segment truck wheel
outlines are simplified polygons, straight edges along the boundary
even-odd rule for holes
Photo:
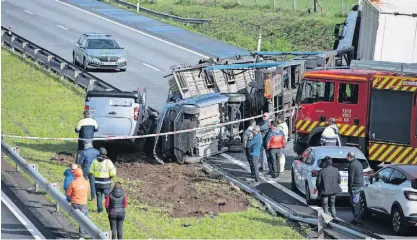
[[[185,156],[184,158],[184,162],[185,164],[189,164],[200,163],[202,158],[200,157],[193,157]]]
[[[186,104],[182,105],[184,112],[184,113],[194,115],[199,113],[200,112],[200,108],[198,106],[190,104]]]
[[[228,147],[228,151],[233,152],[242,152],[244,149],[242,144],[238,144],[234,145],[229,145]]]
[[[234,103],[241,103],[245,101],[246,100],[246,96],[243,94],[232,93],[228,93],[226,94],[222,94],[228,97],[229,98],[229,102]]]

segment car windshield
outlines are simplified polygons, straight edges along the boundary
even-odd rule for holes
[[[307,80],[303,80],[302,85],[302,87],[298,89],[297,96],[297,102],[303,104],[309,104],[317,102],[333,102],[334,96],[334,84],[330,82],[315,81]]]
[[[120,48],[118,44],[115,40],[109,39],[88,39],[87,42],[87,49],[118,49]]]
[[[332,158],[332,165],[338,169],[340,171],[347,171],[348,169],[349,163],[347,159],[345,158]],[[369,167],[368,161],[364,159],[358,159],[361,163],[363,167],[363,169],[365,169]],[[319,167],[322,168],[324,167],[322,163],[322,160],[324,159],[319,159],[318,164]]]

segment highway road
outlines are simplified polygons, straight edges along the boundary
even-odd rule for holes
[[[39,231],[25,216],[10,199],[9,197],[2,192],[1,195],[1,238],[4,239],[46,239]]]
[[[48,0],[21,0],[17,1],[5,0],[2,4],[2,26],[12,26],[14,32],[55,53],[72,62],[72,47],[82,33],[87,32],[104,32],[113,34],[125,48],[128,56],[128,72],[93,72],[94,75],[123,90],[133,90],[140,86],[145,86],[148,91],[148,104],[158,110],[165,102],[168,92],[167,80],[162,77],[170,73],[169,66],[177,64],[195,63],[208,53],[199,53],[194,49],[186,48],[170,43],[163,39],[150,37],[131,27],[126,24],[117,22],[73,7],[58,1]],[[369,230],[388,238],[399,238],[391,235],[389,222],[365,221],[364,226]],[[289,189],[290,175],[289,170],[294,154],[288,145],[286,171],[278,182]],[[338,208],[338,216],[347,221],[351,221],[351,213],[347,202],[341,202]],[[247,166],[246,157],[242,154],[224,155],[231,160]],[[302,200],[302,196],[292,193],[296,197]],[[114,11],[108,7],[104,12]],[[130,16],[128,21],[133,21],[134,16]]]

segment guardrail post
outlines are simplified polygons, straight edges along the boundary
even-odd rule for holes
[[[14,44],[15,38],[15,36],[11,36],[11,40],[10,45],[12,52],[15,52]]]
[[[319,208],[321,209],[317,209],[318,213],[318,234],[317,238],[320,239],[324,239],[324,230],[327,226],[327,224],[331,222],[333,218],[329,215],[325,213],[324,213],[323,209]]]
[[[38,164],[36,163],[34,164],[29,164],[31,168],[32,167],[37,173],[38,171]],[[39,187],[36,181],[35,182],[35,192],[38,192],[39,191]]]
[[[5,29],[4,31],[3,29],[1,32],[1,45],[4,46],[4,42],[3,37],[6,33]]]
[[[53,57],[52,55],[48,55],[47,60],[47,67],[46,65],[47,69],[50,69],[50,63]]]
[[[19,154],[19,147],[17,146],[15,147],[11,147],[12,150],[18,154]],[[17,162],[16,165],[16,167],[15,168],[17,173],[19,170]]]
[[[29,44],[27,42],[23,42],[22,45],[22,53],[23,57],[26,57],[27,53],[26,55],[26,46]]]
[[[54,188],[58,190],[59,190],[59,183],[55,182],[53,183],[51,183],[53,187]],[[56,200],[55,206],[56,204],[56,213],[59,213],[59,205],[57,201]]]
[[[60,78],[63,79],[64,77],[63,70],[66,66],[68,64],[64,63],[60,63]]]

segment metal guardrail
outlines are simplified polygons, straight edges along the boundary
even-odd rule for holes
[[[286,210],[286,207],[276,202],[263,194],[257,190],[242,183],[231,176],[227,173],[221,170],[216,167],[209,164],[203,162],[203,167],[206,171],[210,172],[214,172],[219,175],[223,176],[227,181],[234,184],[247,193],[251,195],[260,201],[265,204],[265,205],[269,211],[274,211],[283,216],[289,219],[294,221],[301,222],[319,227],[319,232],[322,231],[326,232],[328,235],[332,235],[332,232],[336,232],[344,236],[344,238],[349,239],[355,238],[360,239],[383,239],[383,238],[375,234],[364,229],[353,227],[348,226],[348,224],[343,222],[339,220],[334,219],[328,223],[324,226],[319,220],[324,213],[318,212],[318,219],[311,218],[310,216],[305,216]],[[328,230],[327,226],[332,227]]]
[[[60,192],[46,179],[39,173],[9,146],[2,140],[1,144],[1,148],[2,152],[6,154],[12,160],[27,174],[47,193],[73,218],[77,221],[77,223],[84,227],[89,235],[94,239],[108,239],[105,233],[100,230],[93,222],[78,209],[73,209],[69,204],[65,196]]]
[[[91,79],[95,81],[95,87],[108,91],[111,90],[116,91],[120,91],[120,90],[96,77],[55,54],[16,34],[9,29],[2,26],[1,31],[1,45],[7,47],[13,51],[21,53],[25,57],[29,58],[36,62],[40,65],[58,74],[61,78],[65,78],[78,85],[86,89]]]
[[[168,14],[155,11],[147,8],[142,7],[141,8],[139,4],[135,5],[122,0],[109,0],[107,1],[112,1],[121,5],[125,7],[135,9],[139,12],[143,12],[157,17],[174,20],[175,21],[188,24],[203,24],[211,22],[211,19],[206,19],[186,18],[180,17]],[[105,0],[97,0],[100,1],[105,2]]]

